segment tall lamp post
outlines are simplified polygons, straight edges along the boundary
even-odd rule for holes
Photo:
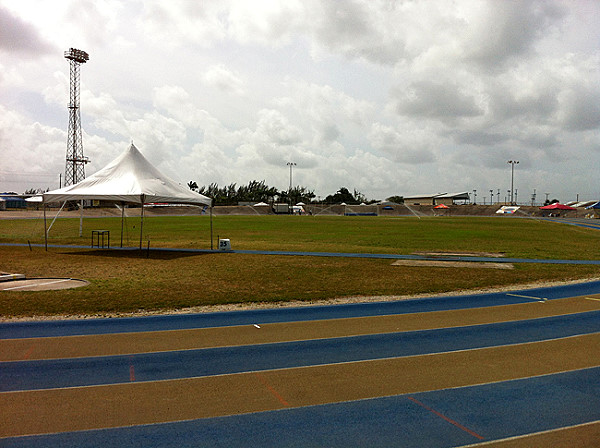
[[[490,204],[493,205],[493,198],[494,194],[492,189],[488,190],[490,191]]]
[[[292,173],[293,167],[297,165],[295,162],[287,162],[287,166],[289,166],[290,172],[290,181],[289,185],[288,196],[290,203],[290,211],[291,209],[292,203],[291,192],[293,183],[292,182]]]
[[[515,164],[519,164],[519,160],[509,160],[507,163],[511,165],[511,188],[510,199],[511,205],[514,205],[514,166]]]

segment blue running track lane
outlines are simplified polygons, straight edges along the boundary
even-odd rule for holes
[[[450,448],[583,424],[600,420],[600,367],[556,374],[489,384],[428,392],[257,413],[170,423],[119,428],[0,439],[0,445],[5,448],[78,447],[154,447],[159,448],[182,447],[313,447],[322,446],[357,447]]]
[[[136,381],[152,381],[296,367],[428,354],[532,342],[600,332],[600,310],[574,314],[510,322],[441,329],[312,340],[292,342],[127,355],[66,359],[0,362],[0,392],[121,383],[129,382],[130,368],[135,367]]]
[[[300,321],[333,319],[357,317],[415,313],[473,308],[524,303],[541,298],[548,300],[596,294],[600,293],[600,280],[563,286],[538,288],[526,290],[471,295],[436,297],[421,299],[324,306],[252,310],[196,314],[152,316],[148,317],[30,322],[16,322],[0,323],[0,339],[100,334],[187,329]]]

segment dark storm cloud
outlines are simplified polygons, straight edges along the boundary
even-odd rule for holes
[[[593,90],[579,85],[578,88],[574,88],[564,93],[563,106],[563,115],[562,120],[566,128],[572,131],[586,131],[596,129],[600,129],[600,88]]]
[[[402,94],[397,103],[397,112],[402,115],[418,116],[428,118],[444,120],[465,117],[473,117],[481,115],[483,112],[477,104],[474,96],[460,90],[459,86],[448,83],[443,84],[431,81],[418,81],[412,83]]]
[[[34,27],[13,14],[7,9],[0,6],[0,50],[12,53],[19,53],[31,56],[46,54],[56,50],[42,38]]]
[[[478,23],[473,26],[474,33],[469,42],[469,46],[465,47],[465,57],[491,70],[503,67],[506,62],[517,56],[523,56],[533,50],[536,43],[549,29],[560,25],[560,21],[566,14],[566,9],[556,2],[550,1],[518,1],[508,0],[487,2],[485,11]]]

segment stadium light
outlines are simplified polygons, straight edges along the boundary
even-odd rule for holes
[[[509,160],[507,163],[511,165],[511,180],[510,199],[511,205],[515,205],[514,202],[514,166],[515,164],[519,164],[519,160]]]

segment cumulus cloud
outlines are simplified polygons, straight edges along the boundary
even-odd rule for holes
[[[223,92],[238,95],[244,95],[244,84],[241,78],[236,74],[227,69],[222,63],[208,68],[203,78],[206,83],[211,86],[214,87]]]
[[[205,46],[224,38],[226,34],[226,28],[221,16],[227,9],[227,2],[207,1],[200,4],[182,0],[173,0],[167,3],[159,2],[143,2],[143,14],[137,20],[149,39],[160,45],[171,47],[190,41],[197,45]]]
[[[557,2],[549,1],[503,1],[499,2],[491,0],[480,4],[467,3],[468,7],[462,8],[462,12],[465,16],[466,32],[463,38],[470,44],[463,46],[465,59],[473,61],[491,70],[503,66],[512,58],[522,56],[535,51],[535,47],[539,40],[548,29],[558,25],[559,21],[566,15],[565,7]]]
[[[435,160],[434,152],[431,144],[432,138],[427,132],[418,129],[405,127],[402,133],[391,127],[378,123],[374,123],[369,134],[369,139],[373,148],[382,151],[398,162],[410,164],[418,164],[431,162]]]
[[[58,188],[59,173],[63,172],[66,149],[66,133],[50,126],[44,125],[38,122],[33,122],[17,112],[8,109],[0,104],[0,145],[3,149],[3,160],[10,160],[10,163],[4,163],[0,169],[0,191],[15,191],[21,193],[27,188]]]

